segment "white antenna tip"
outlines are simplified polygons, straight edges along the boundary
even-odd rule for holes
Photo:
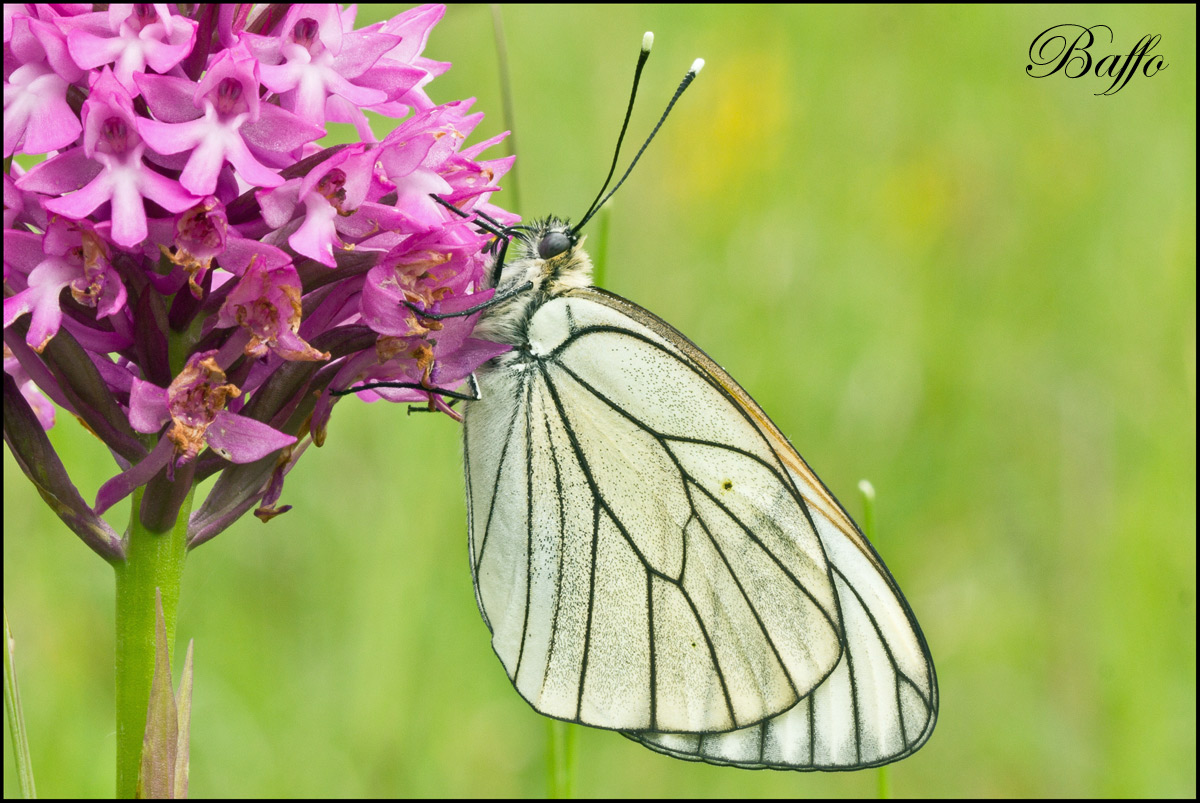
[[[697,58],[693,63],[689,71],[693,74],[697,74],[701,71],[705,64],[705,60],[701,58]]]
[[[641,48],[642,52],[649,52],[653,44],[654,38],[653,32],[647,31],[644,35]]]

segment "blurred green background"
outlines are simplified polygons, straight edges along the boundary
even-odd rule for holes
[[[941,683],[941,721],[926,748],[890,770],[894,794],[905,796],[1196,796],[1196,282],[1196,11],[1194,7],[809,8],[689,6],[505,7],[524,216],[582,213],[606,172],[643,31],[658,35],[629,136],[644,137],[692,59],[709,63],[613,204],[606,286],[670,320],[739,378],[856,517],[862,512],[855,483],[868,477],[879,491],[877,544],[926,631]],[[197,645],[190,787],[194,796],[537,796],[545,793],[546,723],[511,690],[477,611],[469,577],[458,427],[451,420],[348,399],[338,405],[324,448],[310,449],[288,478],[283,500],[296,508],[265,526],[250,516],[189,557],[178,634]],[[5,452],[4,600],[13,630],[39,792],[44,796],[110,796],[114,786],[112,573],[54,519]],[[581,796],[855,796],[875,794],[876,773],[808,774],[718,768],[666,759],[614,734],[579,728],[576,791]],[[1094,53],[1126,53],[1142,35],[1158,33],[1168,69],[1100,98],[1108,80],[1027,77],[1028,46],[1037,33],[1057,23],[1108,24],[1117,38]],[[437,102],[473,96],[487,116],[474,141],[504,128],[489,7],[452,7],[425,52],[455,66],[430,87]],[[51,434],[87,499],[115,469],[105,451],[66,414]],[[394,12],[394,7],[362,7],[362,25]],[[5,795],[17,791],[5,735]]]

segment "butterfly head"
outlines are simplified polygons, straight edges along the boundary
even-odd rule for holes
[[[579,240],[578,236],[566,223],[562,225],[556,225],[550,226],[538,232],[540,236],[536,248],[538,256],[544,260],[548,260],[566,253],[577,244]]]
[[[524,342],[528,323],[534,312],[547,301],[572,289],[592,286],[592,262],[582,247],[584,239],[566,220],[548,218],[508,230],[512,236],[503,259],[493,266],[491,284],[496,289],[496,297],[504,299],[491,307],[482,315],[475,328],[475,336],[487,340],[518,345]]]
[[[498,265],[499,272],[495,286],[498,292],[527,283],[532,285],[530,293],[544,298],[556,296],[572,288],[589,286],[592,281],[592,262],[582,247],[584,239],[567,221],[548,217],[516,230],[503,265]]]

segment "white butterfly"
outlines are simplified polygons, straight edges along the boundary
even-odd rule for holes
[[[497,265],[496,303],[482,314],[474,335],[514,346],[478,371],[479,399],[465,404],[464,441],[471,563],[478,602],[497,653],[518,693],[544,716],[622,732],[652,749],[680,758],[751,768],[845,770],[874,766],[906,757],[927,742],[935,724],[939,694],[930,653],[912,612],[884,563],[840,505],[750,396],[695,344],[651,312],[591,285],[591,265],[576,232],[562,221],[550,220],[516,231],[516,258]]]

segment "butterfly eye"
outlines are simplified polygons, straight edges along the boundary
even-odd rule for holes
[[[538,245],[538,254],[543,259],[548,259],[559,255],[565,252],[570,248],[572,244],[570,236],[566,233],[562,231],[550,231],[542,237]]]

